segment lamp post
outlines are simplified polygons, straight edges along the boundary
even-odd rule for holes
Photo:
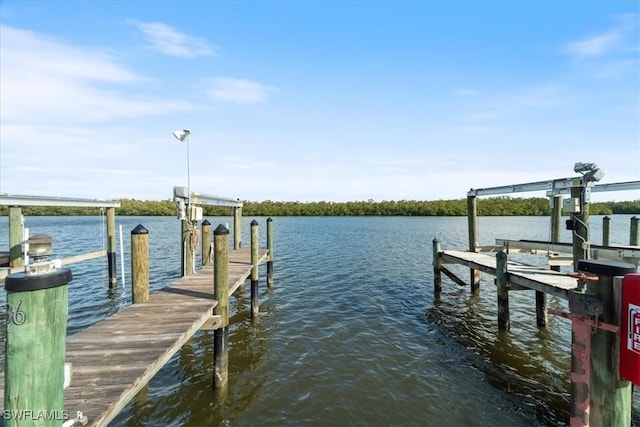
[[[189,141],[190,129],[184,129],[182,130],[177,130],[172,133],[176,139],[186,143],[187,149],[187,175],[188,183],[187,181],[188,203],[188,208],[190,208],[191,199],[190,182],[190,170],[189,147]]]

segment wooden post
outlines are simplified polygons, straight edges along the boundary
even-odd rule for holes
[[[572,350],[570,384],[571,391],[570,414],[570,427],[589,427],[590,399],[590,389],[591,365],[589,356],[591,345],[591,326],[587,317],[582,316],[572,315]]]
[[[599,328],[591,328],[590,337],[590,397],[589,426],[629,426],[631,422],[631,404],[632,388],[630,382],[619,378],[614,367],[617,361],[614,357],[616,350],[616,334]],[[602,303],[601,314],[595,318],[603,322],[614,325],[619,325],[619,319],[615,319],[616,305],[614,298],[614,277],[636,272],[636,268],[633,264],[616,261],[593,260],[579,262],[578,267],[579,271],[593,274],[599,277],[599,281],[587,281],[586,289],[587,293],[593,296]]]
[[[131,231],[131,258],[132,304],[143,302],[149,299],[149,239],[148,230],[140,224]]]
[[[201,258],[202,266],[212,265],[212,257],[213,257],[211,241],[211,223],[205,219],[202,223],[202,251]]]
[[[630,221],[630,236],[629,245],[632,246],[637,246],[639,245],[640,237],[640,229],[639,224],[640,220],[637,216],[633,216]]]
[[[20,207],[12,206],[9,209],[9,265],[10,269],[24,267],[24,258],[22,252],[23,230],[23,222],[22,211]]]
[[[551,230],[551,243],[559,243],[561,239],[561,228],[562,206],[562,195],[554,195],[552,201]],[[539,291],[535,291],[536,309],[536,323],[538,327],[546,327],[548,320],[546,293]],[[560,266],[551,266],[550,270],[560,271]]]
[[[220,327],[214,331],[214,373],[213,384],[214,388],[226,388],[228,381],[228,332],[229,318],[228,314],[229,296],[229,230],[221,224],[214,231],[214,298],[218,304],[214,307],[213,314],[220,316],[221,321]]]
[[[434,298],[440,295],[442,287],[441,270],[440,268],[441,264],[440,259],[441,245],[439,239],[433,239],[432,244],[432,255],[433,259],[432,262],[433,266],[434,282]]]
[[[194,246],[194,242],[196,238],[195,234],[195,225],[189,220],[182,220],[182,276],[186,276],[195,274],[194,263],[195,250]]]
[[[253,319],[259,315],[258,285],[258,278],[259,280],[258,271],[259,245],[258,238],[258,222],[254,219],[251,223],[251,262],[252,266],[251,273],[251,315]]]
[[[507,271],[507,254],[502,250],[496,254],[496,278],[498,307],[498,329],[502,331],[508,331],[510,326],[509,299],[507,281],[508,272]]]
[[[571,197],[579,199],[580,212],[571,215],[575,223],[575,229],[572,234],[573,252],[573,261],[574,271],[577,271],[577,267],[578,261],[589,258],[589,251],[585,251],[583,248],[583,243],[588,241],[588,236],[589,204],[585,194],[588,190],[584,185],[571,187]]]
[[[476,249],[479,245],[478,232],[478,221],[477,198],[476,196],[467,196],[468,229],[469,235],[469,250],[476,253]],[[479,288],[480,274],[479,270],[470,269],[470,275],[471,291],[476,292]]]
[[[108,278],[109,276],[109,290],[114,291],[117,286],[116,238],[115,213],[115,208],[111,207],[106,209],[106,222],[107,244]]]
[[[602,245],[605,246],[610,246],[610,228],[611,218],[607,216],[606,215],[603,219],[603,223],[602,228],[603,232],[602,237]]]
[[[233,243],[234,250],[241,249],[242,222],[242,207],[234,207],[234,239]]]
[[[48,273],[28,276],[24,272],[8,275],[4,284],[7,294],[7,306],[5,354],[4,406],[5,414],[18,414],[5,419],[5,426],[10,427],[60,426],[64,420],[63,395],[65,348],[68,302],[68,284],[72,279],[71,269],[61,268]],[[38,419],[38,413],[46,413],[51,420]]]
[[[274,281],[273,268],[274,256],[273,252],[274,248],[273,239],[273,221],[271,217],[268,217],[266,223],[267,221],[267,232],[266,236],[267,240],[267,249],[269,254],[267,264],[267,283],[268,287],[272,287]]]

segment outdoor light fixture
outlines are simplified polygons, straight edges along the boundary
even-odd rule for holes
[[[574,164],[574,172],[579,173],[583,175],[586,182],[598,182],[604,177],[605,173],[594,163],[585,163],[579,162]]]
[[[192,205],[191,204],[190,178],[190,170],[189,147],[189,141],[190,129],[184,129],[182,130],[177,130],[172,133],[174,137],[180,141],[185,142],[186,140],[187,150],[187,180],[188,206]]]

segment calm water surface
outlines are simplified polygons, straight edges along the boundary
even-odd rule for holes
[[[384,426],[554,426],[568,424],[570,352],[570,323],[550,315],[548,329],[537,330],[533,292],[511,292],[511,331],[498,334],[494,278],[484,275],[478,296],[446,280],[439,301],[432,294],[431,241],[437,236],[445,249],[465,249],[468,243],[466,217],[275,217],[274,221],[275,287],[267,291],[261,267],[261,316],[256,323],[249,319],[249,294],[231,297],[230,382],[226,394],[212,392],[212,331],[200,331],[181,349],[111,424],[117,426],[379,425]],[[105,260],[94,260],[72,266],[74,278],[70,285],[69,335],[75,333],[130,304],[129,275],[130,231],[140,223],[150,230],[151,289],[163,287],[179,276],[179,220],[161,217],[117,217],[117,224],[124,229],[125,287],[119,280],[116,295],[109,295]],[[52,234],[57,258],[104,248],[104,226],[101,217],[30,217],[25,220],[32,233]],[[549,236],[548,217],[484,217],[479,220],[480,245],[493,244],[495,238],[548,240]],[[612,217],[612,243],[628,244],[630,216],[616,215]],[[591,242],[601,243],[601,217],[592,217]],[[0,247],[7,249],[7,217],[0,218]],[[566,302],[549,296],[548,306],[566,310]],[[545,265],[545,257],[521,255],[523,261]],[[640,425],[640,405],[637,395],[634,401],[634,425]],[[243,241],[248,243],[250,218],[244,218]],[[209,218],[213,225],[232,223],[232,218]],[[265,218],[257,218],[264,246]],[[468,276],[466,269],[456,268],[463,278]],[[567,230],[562,241],[571,241]]]

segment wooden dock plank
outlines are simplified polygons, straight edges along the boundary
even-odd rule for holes
[[[508,275],[507,280],[510,284],[523,287],[568,299],[568,291],[577,287],[577,280],[563,273],[551,270],[541,267],[532,266],[512,261],[508,261]],[[495,276],[496,272],[496,256],[479,253],[450,250],[446,250],[441,252],[441,263],[449,263],[460,264]]]
[[[215,325],[220,323],[213,314],[213,309],[217,303],[213,298],[213,266],[206,266],[195,275],[180,278],[168,286],[150,294],[149,300],[128,307],[72,336],[67,337],[66,362],[72,363],[72,383],[64,392],[64,408],[72,413],[81,411],[88,417],[90,426],[106,426],[136,394],[191,337],[195,332],[206,324]],[[251,271],[250,249],[246,248],[229,252],[229,273],[230,293],[235,292],[249,276]],[[268,252],[262,248],[259,253],[259,264],[267,260]],[[4,374],[0,379],[0,401],[4,401]]]

